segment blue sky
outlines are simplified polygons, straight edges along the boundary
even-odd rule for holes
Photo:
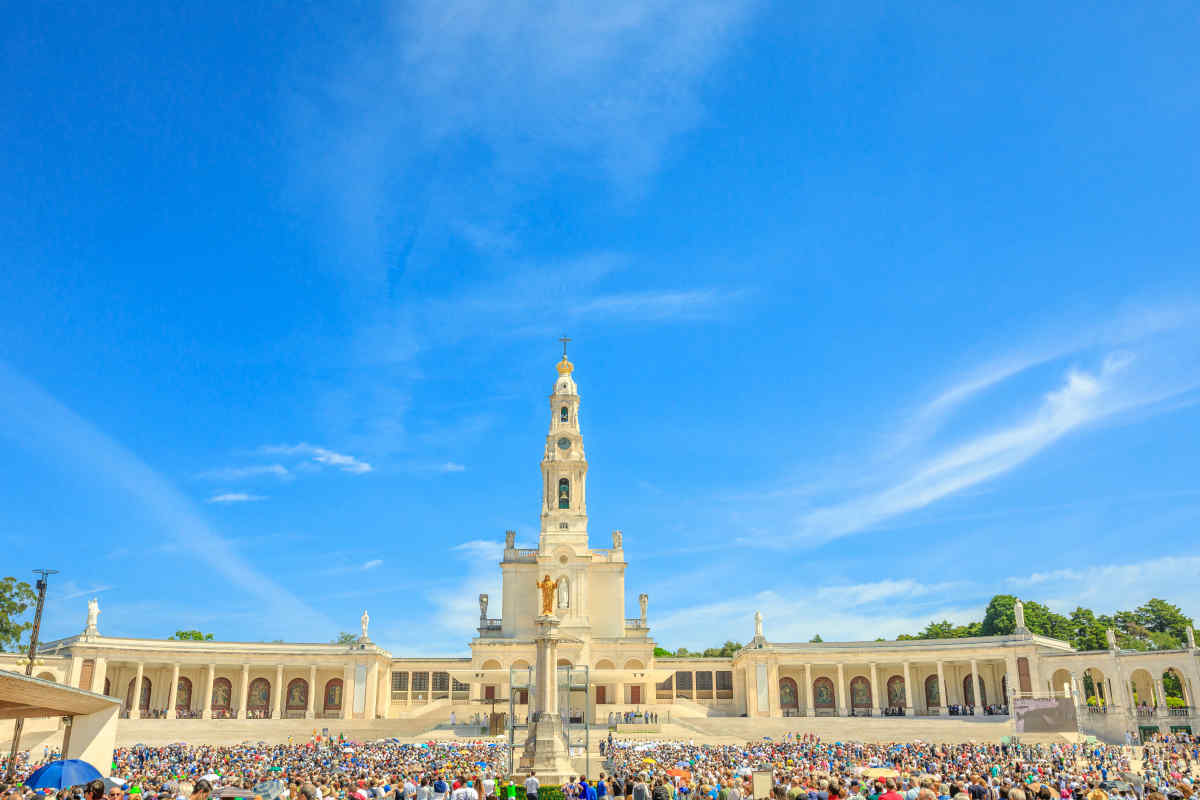
[[[593,544],[625,531],[629,615],[646,590],[654,634],[663,645],[698,647],[749,637],[755,608],[775,640],[891,637],[937,618],[976,618],[993,592],[1013,592],[1067,611],[1079,602],[1106,612],[1160,595],[1200,615],[1200,407],[1199,61],[1193,4],[855,4],[617,0],[604,4],[419,0],[389,4],[26,4],[7,13],[0,54],[0,542],[4,574],[57,567],[44,633],[77,633],[95,593],[104,634],[159,637],[195,627],[225,639],[327,641],[371,611],[373,638],[400,654],[465,653],[481,591],[499,592],[496,562],[506,527],[536,540],[540,459],[559,335],[569,333],[583,401]]]

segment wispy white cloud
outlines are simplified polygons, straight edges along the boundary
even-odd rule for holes
[[[1075,364],[1064,369],[1056,385],[1033,396],[1017,397],[1016,405],[998,406],[994,417],[1010,420],[967,432],[957,442],[932,452],[906,456],[875,482],[845,498],[812,505],[799,514],[790,530],[781,535],[745,539],[746,543],[780,546],[789,543],[818,544],[858,532],[988,482],[1013,470],[1062,439],[1085,428],[1136,412],[1144,414],[1166,409],[1200,386],[1200,348],[1194,335],[1197,318],[1171,316],[1167,318],[1182,326],[1173,336],[1162,336],[1162,316],[1150,336],[1095,352],[1074,353]],[[1008,359],[1001,366],[978,373],[958,383],[922,408],[915,417],[926,420],[945,414],[961,402],[1047,361],[1042,356]],[[904,445],[911,451],[923,436],[908,437]],[[881,445],[892,460],[894,439]]]
[[[892,639],[903,633],[912,633],[923,629],[931,619],[946,619],[959,624],[982,617],[983,604],[970,602],[953,603],[949,596],[946,602],[918,611],[911,606],[898,602],[900,595],[889,595],[890,602],[859,609],[838,592],[848,587],[827,586],[814,593],[785,594],[770,590],[748,595],[734,596],[717,602],[677,609],[661,616],[651,615],[651,630],[656,640],[670,647],[709,647],[727,639],[744,642],[752,638],[754,613],[760,610],[764,616],[764,632],[768,640],[779,642],[805,642],[818,633],[827,641],[862,641],[883,637]]]
[[[373,469],[370,464],[351,455],[336,452],[326,448],[305,443],[300,443],[289,445],[263,445],[258,451],[264,454],[299,456],[306,457],[308,462],[336,468],[342,471],[354,474],[361,474],[369,472]]]
[[[365,571],[377,568],[383,564],[383,559],[371,559],[362,564],[361,569]]]
[[[207,503],[226,504],[258,501],[266,499],[264,495],[255,495],[243,492],[226,492],[215,495],[207,499]]]
[[[371,28],[371,38],[344,41],[346,56],[330,75],[305,76],[292,82],[319,90],[294,99],[297,176],[331,206],[351,250],[378,275],[384,268],[389,240],[408,232],[408,257],[418,257],[426,239],[455,234],[484,249],[509,249],[514,245],[513,225],[495,220],[521,201],[520,178],[535,192],[547,174],[580,172],[606,176],[621,198],[639,195],[668,152],[671,141],[704,119],[701,86],[749,20],[758,0],[613,0],[602,15],[569,0],[556,0],[531,6],[495,0],[418,0],[398,6]],[[463,143],[478,147],[487,157],[461,166]],[[436,180],[430,177],[427,164],[438,164]]]
[[[438,471],[448,473],[465,471],[466,467],[464,465],[454,462],[446,462],[438,467]]]
[[[289,478],[291,474],[285,466],[277,463],[269,464],[252,465],[237,467],[229,467],[210,470],[199,473],[199,477],[212,480],[233,481],[262,476],[272,476],[280,478]]]
[[[255,603],[261,619],[269,619],[274,633],[310,637],[314,628],[330,630],[334,628],[324,615],[244,558],[233,544],[214,530],[189,500],[146,463],[36,385],[0,361],[0,434],[42,455],[48,455],[79,470],[90,481],[98,480],[132,501],[149,521],[160,530],[163,541],[194,558],[196,565],[237,590],[249,603]]]
[[[1143,603],[1152,596],[1161,597],[1186,609],[1200,608],[1200,586],[1194,578],[1200,570],[1200,555],[1180,554],[1151,559],[1118,563],[1083,564],[1052,570],[1036,571],[1027,575],[1010,577],[1007,582],[1017,593],[1028,592],[1030,597],[1045,603],[1056,611],[1067,612],[1079,605],[1089,606],[1102,613],[1131,608]]]
[[[69,600],[84,596],[94,596],[115,588],[110,585],[102,585],[84,589],[76,588],[69,591],[58,598],[60,600]]]

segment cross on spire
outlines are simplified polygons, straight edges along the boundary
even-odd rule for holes
[[[559,340],[563,345],[563,356],[565,359],[567,354],[566,351],[568,342],[572,341],[571,338],[567,337],[564,334]]]

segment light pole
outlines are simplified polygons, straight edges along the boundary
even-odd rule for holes
[[[47,587],[47,577],[52,574],[57,574],[58,570],[46,569],[38,569],[33,572],[41,576],[36,584],[38,592],[34,621],[32,627],[25,675],[31,677],[34,667],[41,621]],[[23,727],[24,717],[17,717],[14,724],[13,740],[7,766],[6,781],[11,784],[15,775],[15,762]]]

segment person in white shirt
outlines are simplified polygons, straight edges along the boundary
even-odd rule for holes
[[[486,774],[481,781],[481,793],[484,799],[485,800],[492,800],[495,796],[495,791],[496,781],[490,774]]]
[[[529,800],[537,800],[540,783],[536,777],[536,773],[531,771],[530,776],[525,780],[524,784],[526,795]]]

